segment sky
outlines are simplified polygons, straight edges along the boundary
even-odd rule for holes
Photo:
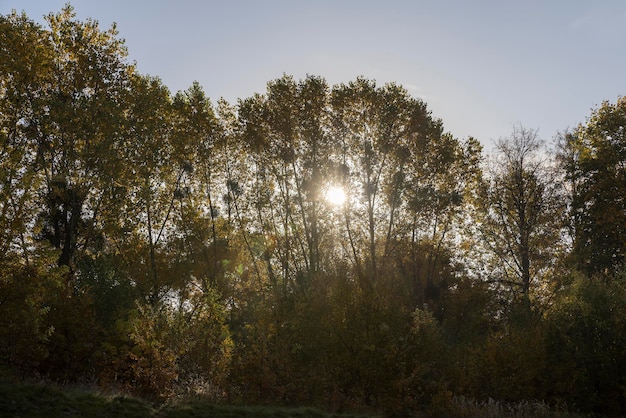
[[[136,62],[139,72],[160,77],[173,93],[188,88],[197,80],[214,103],[221,97],[232,103],[257,93],[263,93],[267,82],[287,74],[298,80],[310,74],[324,77],[331,85],[350,82],[360,76],[375,80],[379,86],[392,81],[405,87],[412,96],[425,100],[434,117],[443,120],[444,128],[460,140],[473,135],[488,148],[495,140],[509,136],[515,125],[537,130],[540,138],[550,142],[559,132],[575,128],[606,100],[613,102],[626,93],[626,0],[380,0],[203,0],[72,0],[79,20],[96,19],[104,31],[115,21],[129,51],[129,59]],[[43,15],[61,10],[68,0],[0,0],[0,14],[24,11],[30,19],[44,24]]]

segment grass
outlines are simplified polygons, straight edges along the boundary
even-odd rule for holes
[[[368,417],[361,415],[339,414],[326,413],[314,408],[304,407],[293,408],[264,406],[237,406],[216,404],[206,400],[196,399],[164,404],[155,404],[141,399],[120,395],[106,395],[93,390],[63,389],[51,385],[37,384],[13,384],[0,379],[0,417],[41,418],[64,417],[102,417],[155,418],[244,418],[248,417],[273,418],[345,418]],[[491,399],[485,402],[478,402],[461,397],[454,397],[431,407],[428,411],[417,413],[416,417],[425,418],[441,417],[488,418],[582,418],[586,416],[552,408],[542,402],[523,402],[515,404],[505,404]]]
[[[291,408],[277,407],[216,405],[207,401],[197,400],[161,405],[153,404],[144,400],[123,396],[108,396],[91,391],[74,389],[67,390],[48,385],[30,384],[14,384],[0,381],[0,417],[38,418],[67,417],[97,417],[160,418],[181,418],[185,417],[206,418],[274,417],[321,418],[335,417],[340,418],[358,417],[356,415],[338,414],[331,414],[307,407]]]
[[[92,416],[107,417],[120,417],[139,418],[156,416],[154,408],[149,404],[143,401],[122,396],[108,397],[91,392],[76,390],[63,390],[47,385],[16,385],[5,383],[0,383],[0,416],[17,417],[88,417]]]

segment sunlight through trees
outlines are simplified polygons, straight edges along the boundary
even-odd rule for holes
[[[138,74],[114,28],[102,30],[94,20],[79,21],[68,5],[60,13],[48,15],[46,28],[17,13],[0,16],[0,367],[3,376],[39,377],[60,382],[95,382],[102,387],[160,400],[199,395],[221,402],[292,404],[402,416],[423,413],[458,416],[461,399],[478,403],[490,399],[517,404],[534,400],[587,413],[623,415],[626,368],[624,182],[626,176],[625,99],[601,105],[584,124],[563,136],[559,154],[546,149],[534,130],[518,126],[487,155],[476,138],[454,138],[421,100],[411,96],[403,86],[361,78],[331,86],[319,75],[296,80],[288,74],[267,83],[267,89],[233,103],[211,101],[198,83],[173,95],[158,77]]]

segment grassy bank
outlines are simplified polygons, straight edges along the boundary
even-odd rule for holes
[[[173,418],[202,417],[221,418],[269,417],[326,418],[332,417],[343,418],[367,418],[366,416],[350,414],[334,414],[307,407],[235,406],[231,405],[220,405],[201,400],[190,400],[164,404],[157,404],[141,399],[120,395],[107,395],[94,390],[67,389],[49,385],[37,384],[14,384],[0,381],[0,417],[10,417],[31,418],[40,417],[115,417],[138,418]],[[438,408],[431,405],[428,411],[417,414],[418,418],[444,417],[527,418],[584,418],[585,416],[561,410],[555,410],[540,402],[509,405],[492,400],[485,402],[478,402],[456,397]]]
[[[140,418],[156,417],[160,418],[205,417],[217,418],[262,417],[289,417],[312,418],[340,417],[347,418],[357,416],[344,414],[328,414],[312,408],[303,407],[299,408],[215,405],[206,401],[198,400],[159,405],[135,398],[124,396],[105,395],[92,391],[74,389],[68,390],[48,385],[28,384],[11,384],[3,381],[0,385],[0,416],[5,417],[117,417]]]

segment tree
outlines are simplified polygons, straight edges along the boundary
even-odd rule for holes
[[[14,13],[8,16],[0,16],[0,98],[0,263],[10,258],[17,258],[28,266],[31,262],[31,253],[34,248],[34,235],[30,227],[34,222],[40,209],[35,199],[44,180],[38,163],[36,118],[50,84],[50,73],[52,66],[52,47],[45,31],[25,16]]]
[[[460,199],[462,192],[455,187],[466,183],[467,171],[460,169],[466,157],[460,142],[444,132],[441,121],[432,117],[422,101],[410,97],[403,88],[392,83],[378,88],[374,81],[359,78],[353,82],[336,86],[332,93],[332,133],[336,138],[336,157],[342,169],[341,181],[349,196],[345,206],[344,219],[348,253],[358,270],[368,271],[374,281],[379,268],[386,264],[397,243],[405,239],[416,241],[439,234],[441,225],[434,219],[435,226],[429,223],[435,218],[444,218],[448,210],[455,205],[455,199],[444,199],[454,195]],[[457,177],[453,183],[447,173],[455,173]]]
[[[511,290],[520,297],[524,307],[530,308],[531,295],[538,298],[563,249],[561,230],[563,226],[564,205],[559,184],[536,131],[515,127],[511,136],[496,143],[496,154],[488,171],[477,202],[479,209],[479,230],[490,257],[488,279]]]
[[[250,170],[249,195],[253,204],[247,218],[264,231],[263,244],[266,250],[262,257],[269,280],[272,284],[278,284],[286,291],[308,282],[322,269],[323,263],[322,241],[326,232],[323,227],[325,216],[322,199],[323,189],[328,181],[330,146],[326,128],[328,86],[322,78],[310,76],[298,82],[288,75],[268,83],[266,96],[256,95],[240,102],[239,110],[240,138],[245,147]]]
[[[623,263],[626,255],[626,180],[626,97],[620,97],[615,104],[604,102],[600,108],[594,110],[585,124],[580,124],[577,130],[563,137],[562,163],[571,186],[571,214],[574,235],[573,254],[577,266],[589,275],[596,273],[611,275],[618,271]]]
[[[228,258],[228,245],[226,240],[228,229],[220,209],[219,198],[224,189],[225,174],[225,151],[223,130],[210,102],[200,85],[196,82],[186,91],[177,93],[174,99],[174,131],[172,135],[172,151],[175,157],[174,164],[185,167],[186,171],[173,193],[177,202],[173,215],[178,233],[174,237],[175,247],[183,249],[176,258],[184,261],[182,270],[186,270],[194,276],[204,291],[217,286],[223,290],[227,286],[224,282],[225,268],[224,258]]]
[[[61,12],[47,16],[49,28],[45,29],[16,14],[0,18],[2,61],[0,75],[0,226],[1,264],[3,272],[3,289],[10,297],[4,308],[12,307],[25,330],[30,328],[40,343],[45,342],[45,356],[39,359],[40,371],[62,378],[75,378],[85,372],[93,363],[99,328],[93,324],[91,297],[87,287],[78,288],[78,262],[88,251],[99,251],[102,208],[107,206],[106,186],[115,172],[113,145],[119,137],[116,131],[119,121],[121,98],[125,92],[125,80],[130,68],[125,61],[125,50],[114,29],[101,32],[96,21],[76,22],[72,7],[66,6]],[[44,340],[34,323],[43,328],[45,323],[50,324]],[[10,343],[19,349],[28,339],[18,339]],[[51,258],[56,258],[56,270],[48,264]],[[42,347],[34,343],[33,351]]]
[[[120,137],[118,129],[122,112],[121,103],[126,91],[128,75],[132,68],[125,61],[126,51],[122,40],[118,39],[115,26],[106,31],[100,31],[97,21],[89,20],[81,22],[75,20],[75,15],[71,6],[66,6],[60,13],[48,15],[47,19],[50,29],[47,36],[54,52],[47,85],[33,107],[32,133],[36,143],[37,161],[45,179],[45,195],[41,217],[42,237],[60,250],[59,265],[68,266],[71,277],[75,267],[77,254],[92,244],[103,204],[111,168],[118,167],[114,162],[116,144]]]

